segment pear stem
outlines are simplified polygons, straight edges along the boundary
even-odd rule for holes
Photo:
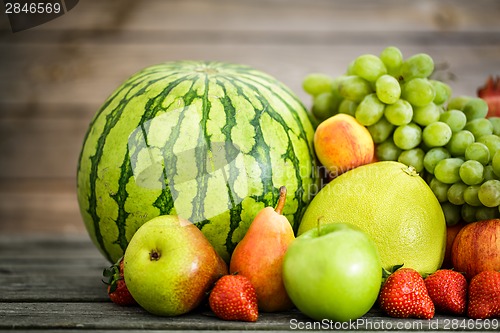
[[[279,214],[282,214],[283,209],[285,205],[287,191],[285,186],[281,186],[279,190],[279,197],[277,205],[275,209],[275,212]]]

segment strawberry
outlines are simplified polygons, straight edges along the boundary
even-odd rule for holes
[[[429,319],[433,318],[435,312],[435,308],[433,303],[427,292],[425,285],[424,280],[417,271],[411,268],[399,268],[387,278],[381,289],[379,296],[379,300],[382,310],[390,316],[400,318],[416,318]]]
[[[424,281],[428,293],[434,304],[436,312],[446,314],[463,315],[465,312],[467,301],[467,281],[463,274],[449,269],[441,269],[426,277]]]
[[[209,305],[210,307],[217,317],[226,320],[234,320],[254,322],[258,320],[258,311],[257,298],[255,290],[249,279],[242,275],[225,275],[217,281],[209,296]]]
[[[123,258],[119,258],[118,262],[107,268],[103,272],[103,276],[109,278],[107,282],[103,281],[108,285],[107,290],[109,296],[112,302],[117,304],[126,306],[131,305],[135,305],[136,303],[129,291],[125,283],[123,272]]]
[[[474,319],[482,319],[500,317],[500,272],[491,270],[484,271],[474,276],[470,281],[468,297],[469,297],[469,302],[467,312],[467,316]]]
[[[486,101],[488,105],[488,112],[487,117],[500,117],[500,77],[496,77],[495,79],[490,75],[487,80],[485,85],[477,90],[477,95]]]

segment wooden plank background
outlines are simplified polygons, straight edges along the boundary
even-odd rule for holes
[[[31,234],[80,235],[85,233],[76,202],[76,165],[84,134],[93,115],[106,98],[125,79],[144,67],[164,61],[183,59],[217,60],[248,64],[269,73],[284,82],[309,106],[311,102],[301,88],[302,78],[310,72],[322,72],[337,75],[342,74],[350,61],[360,54],[371,53],[377,54],[387,45],[397,45],[406,56],[425,51],[434,58],[439,69],[437,77],[448,82],[457,94],[475,95],[477,87],[482,85],[488,75],[500,75],[500,0],[380,0],[107,0],[82,0],[75,8],[63,16],[36,28],[16,33],[11,32],[6,14],[0,13],[0,234]]]

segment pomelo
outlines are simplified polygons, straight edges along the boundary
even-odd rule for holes
[[[444,215],[440,205],[430,188],[414,169],[398,162],[384,161],[361,166],[345,173],[331,181],[315,196],[305,212],[298,231],[299,235],[319,224],[336,223],[350,223],[357,226],[369,234],[377,245],[380,255],[383,267],[387,269],[399,264],[416,269],[421,274],[433,272],[440,268],[444,258],[446,243],[446,225]]]

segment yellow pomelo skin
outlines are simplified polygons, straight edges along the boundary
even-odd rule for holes
[[[383,267],[389,269],[393,266],[399,264],[416,269],[420,274],[431,273],[440,268],[444,257],[446,242],[446,223],[441,207],[432,191],[422,178],[407,166],[398,162],[384,161],[362,166],[349,171],[334,179],[318,193],[307,208],[300,225],[298,235],[320,224],[337,223],[350,223],[356,225],[370,235],[378,247]]]

